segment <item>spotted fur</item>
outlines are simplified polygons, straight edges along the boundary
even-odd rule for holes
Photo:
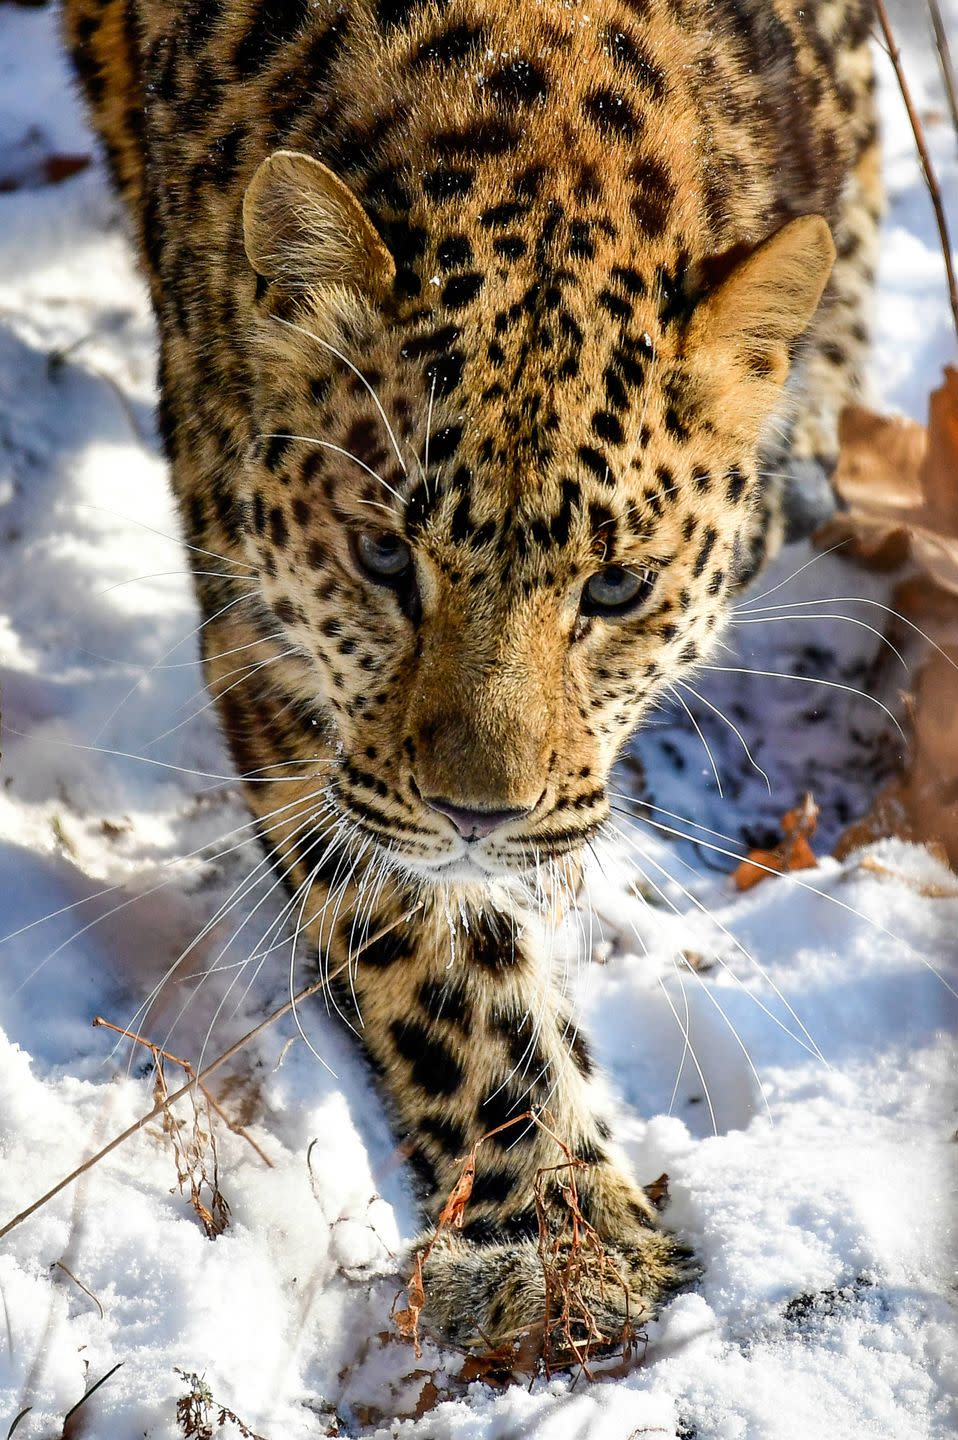
[[[203,610],[206,675],[263,835],[329,979],[330,994],[377,1072],[433,1218],[474,1140],[531,1107],[548,1107],[557,1130],[585,1162],[581,1204],[628,1284],[630,1317],[639,1322],[688,1274],[687,1257],[628,1173],[595,1097],[593,1065],[550,964],[549,912],[567,903],[579,856],[608,813],[607,775],[619,747],[670,682],[711,652],[731,596],[781,534],[780,473],[832,460],[835,414],[856,388],[879,199],[866,0],[549,0],[533,5],[471,0],[66,0],[67,39],[134,227],[160,325],[160,419]],[[494,1342],[543,1315],[532,1182],[557,1154],[543,1133],[523,1123],[484,1145],[464,1228],[429,1260],[427,1318],[456,1343]],[[595,575],[640,580],[633,607],[614,614],[588,603]],[[369,543],[412,558],[388,584],[361,559]],[[591,1302],[612,1339],[624,1323],[624,1297],[597,1288]],[[464,809],[507,817],[470,841],[449,820]]]

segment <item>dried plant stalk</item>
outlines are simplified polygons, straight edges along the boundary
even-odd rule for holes
[[[950,303],[955,329],[958,335],[958,277],[955,270],[949,228],[938,180],[928,150],[923,127],[904,73],[901,55],[892,29],[884,0],[874,0],[876,13],[887,45],[889,55],[905,105],[915,141],[923,176],[933,205],[945,265]]]
[[[441,1211],[432,1238],[414,1257],[413,1271],[406,1286],[407,1305],[399,1311],[393,1306],[393,1319],[401,1336],[413,1343],[417,1360],[421,1353],[419,1319],[426,1302],[423,1269],[444,1230],[461,1227],[474,1182],[478,1149],[489,1139],[523,1122],[534,1124],[558,1147],[564,1158],[560,1164],[538,1170],[534,1184],[539,1253],[544,1279],[544,1312],[541,1322],[514,1339],[513,1353],[536,1364],[541,1358],[547,1376],[568,1366],[571,1358],[590,1379],[589,1358],[597,1351],[620,1345],[626,1362],[632,1361],[635,1333],[628,1316],[629,1292],[625,1283],[608,1254],[599,1235],[580,1209],[576,1173],[590,1169],[555,1132],[551,1114],[528,1110],[479,1137],[464,1160],[463,1168]],[[607,1335],[600,1326],[587,1296],[597,1283],[601,1295],[607,1285],[623,1290],[626,1319],[618,1335]],[[492,1351],[487,1359],[505,1360],[504,1350]],[[534,1356],[528,1342],[542,1331]]]
[[[166,1105],[171,1105],[184,1096],[195,1086],[204,1084],[209,1078],[240,1053],[256,1038],[310,997],[320,992],[347,967],[344,963],[326,977],[304,988],[231,1045],[199,1073],[166,1097],[166,1102],[158,1101],[150,1110],[98,1151],[88,1158],[0,1228],[0,1240],[4,1237],[150,1123],[161,1115]],[[422,906],[417,906],[364,942],[360,953],[409,919]]]

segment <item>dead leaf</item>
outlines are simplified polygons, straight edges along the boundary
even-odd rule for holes
[[[911,752],[905,773],[880,790],[869,814],[846,830],[835,849],[836,858],[843,859],[858,848],[890,836],[926,845],[958,871],[958,645],[940,654],[934,653],[921,671],[910,710],[912,725]]]
[[[855,406],[844,411],[840,427],[841,454],[834,478],[835,489],[850,508],[833,518],[815,537],[823,549],[844,542],[843,554],[879,569],[891,568],[891,561],[901,555],[903,564],[909,558],[941,587],[958,595],[958,368],[946,367],[943,385],[930,396],[928,428],[907,419],[884,417]]]
[[[783,835],[782,841],[772,850],[752,849],[733,873],[733,882],[739,891],[747,891],[774,873],[782,874],[816,867],[818,862],[809,842],[816,829],[819,810],[812,796],[808,793],[800,806],[786,813],[780,822]]]
[[[45,177],[48,183],[57,184],[88,168],[91,162],[91,156],[82,154],[54,154],[47,157],[44,167]]]
[[[471,1196],[475,1178],[476,1161],[475,1150],[467,1157],[464,1167],[439,1216],[437,1229],[441,1229],[448,1226],[461,1230],[463,1224],[465,1208]]]
[[[468,1384],[478,1380],[493,1387],[503,1387],[514,1382],[519,1376],[530,1377],[537,1373],[543,1349],[542,1325],[529,1327],[494,1350],[466,1355],[458,1377],[461,1383]]]
[[[661,1212],[665,1210],[670,1201],[669,1182],[669,1177],[667,1173],[663,1173],[654,1181],[644,1187],[645,1193],[655,1209]]]
[[[442,1397],[438,1388],[431,1378],[426,1378],[413,1413],[414,1418],[421,1418],[436,1407]]]
[[[873,569],[911,566],[892,596],[892,608],[904,621],[936,647],[922,668],[907,704],[913,739],[903,774],[879,792],[868,815],[851,826],[840,839],[834,853],[841,859],[864,845],[890,835],[939,848],[958,870],[958,498],[958,368],[946,367],[943,384],[930,396],[928,429],[911,421],[887,419],[859,409],[845,412],[841,429],[842,451],[835,477],[836,489],[850,507],[815,537],[824,547],[846,540],[843,554]]]

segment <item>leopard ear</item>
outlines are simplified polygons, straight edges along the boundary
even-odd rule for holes
[[[375,301],[384,298],[395,276],[395,262],[356,197],[324,164],[306,154],[280,150],[270,155],[259,166],[246,191],[243,206],[244,247],[251,266],[258,273],[296,290],[338,284],[353,288]]]
[[[790,347],[809,325],[828,281],[836,253],[830,230],[823,217],[811,215],[794,219],[760,245],[695,309],[689,326],[688,341],[697,348],[736,353],[750,370],[779,384],[788,375]]]

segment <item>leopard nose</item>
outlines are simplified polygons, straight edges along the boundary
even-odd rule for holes
[[[486,837],[505,823],[523,818],[532,812],[529,808],[497,809],[477,809],[460,806],[442,797],[424,796],[425,804],[450,819],[458,832],[467,841]]]

